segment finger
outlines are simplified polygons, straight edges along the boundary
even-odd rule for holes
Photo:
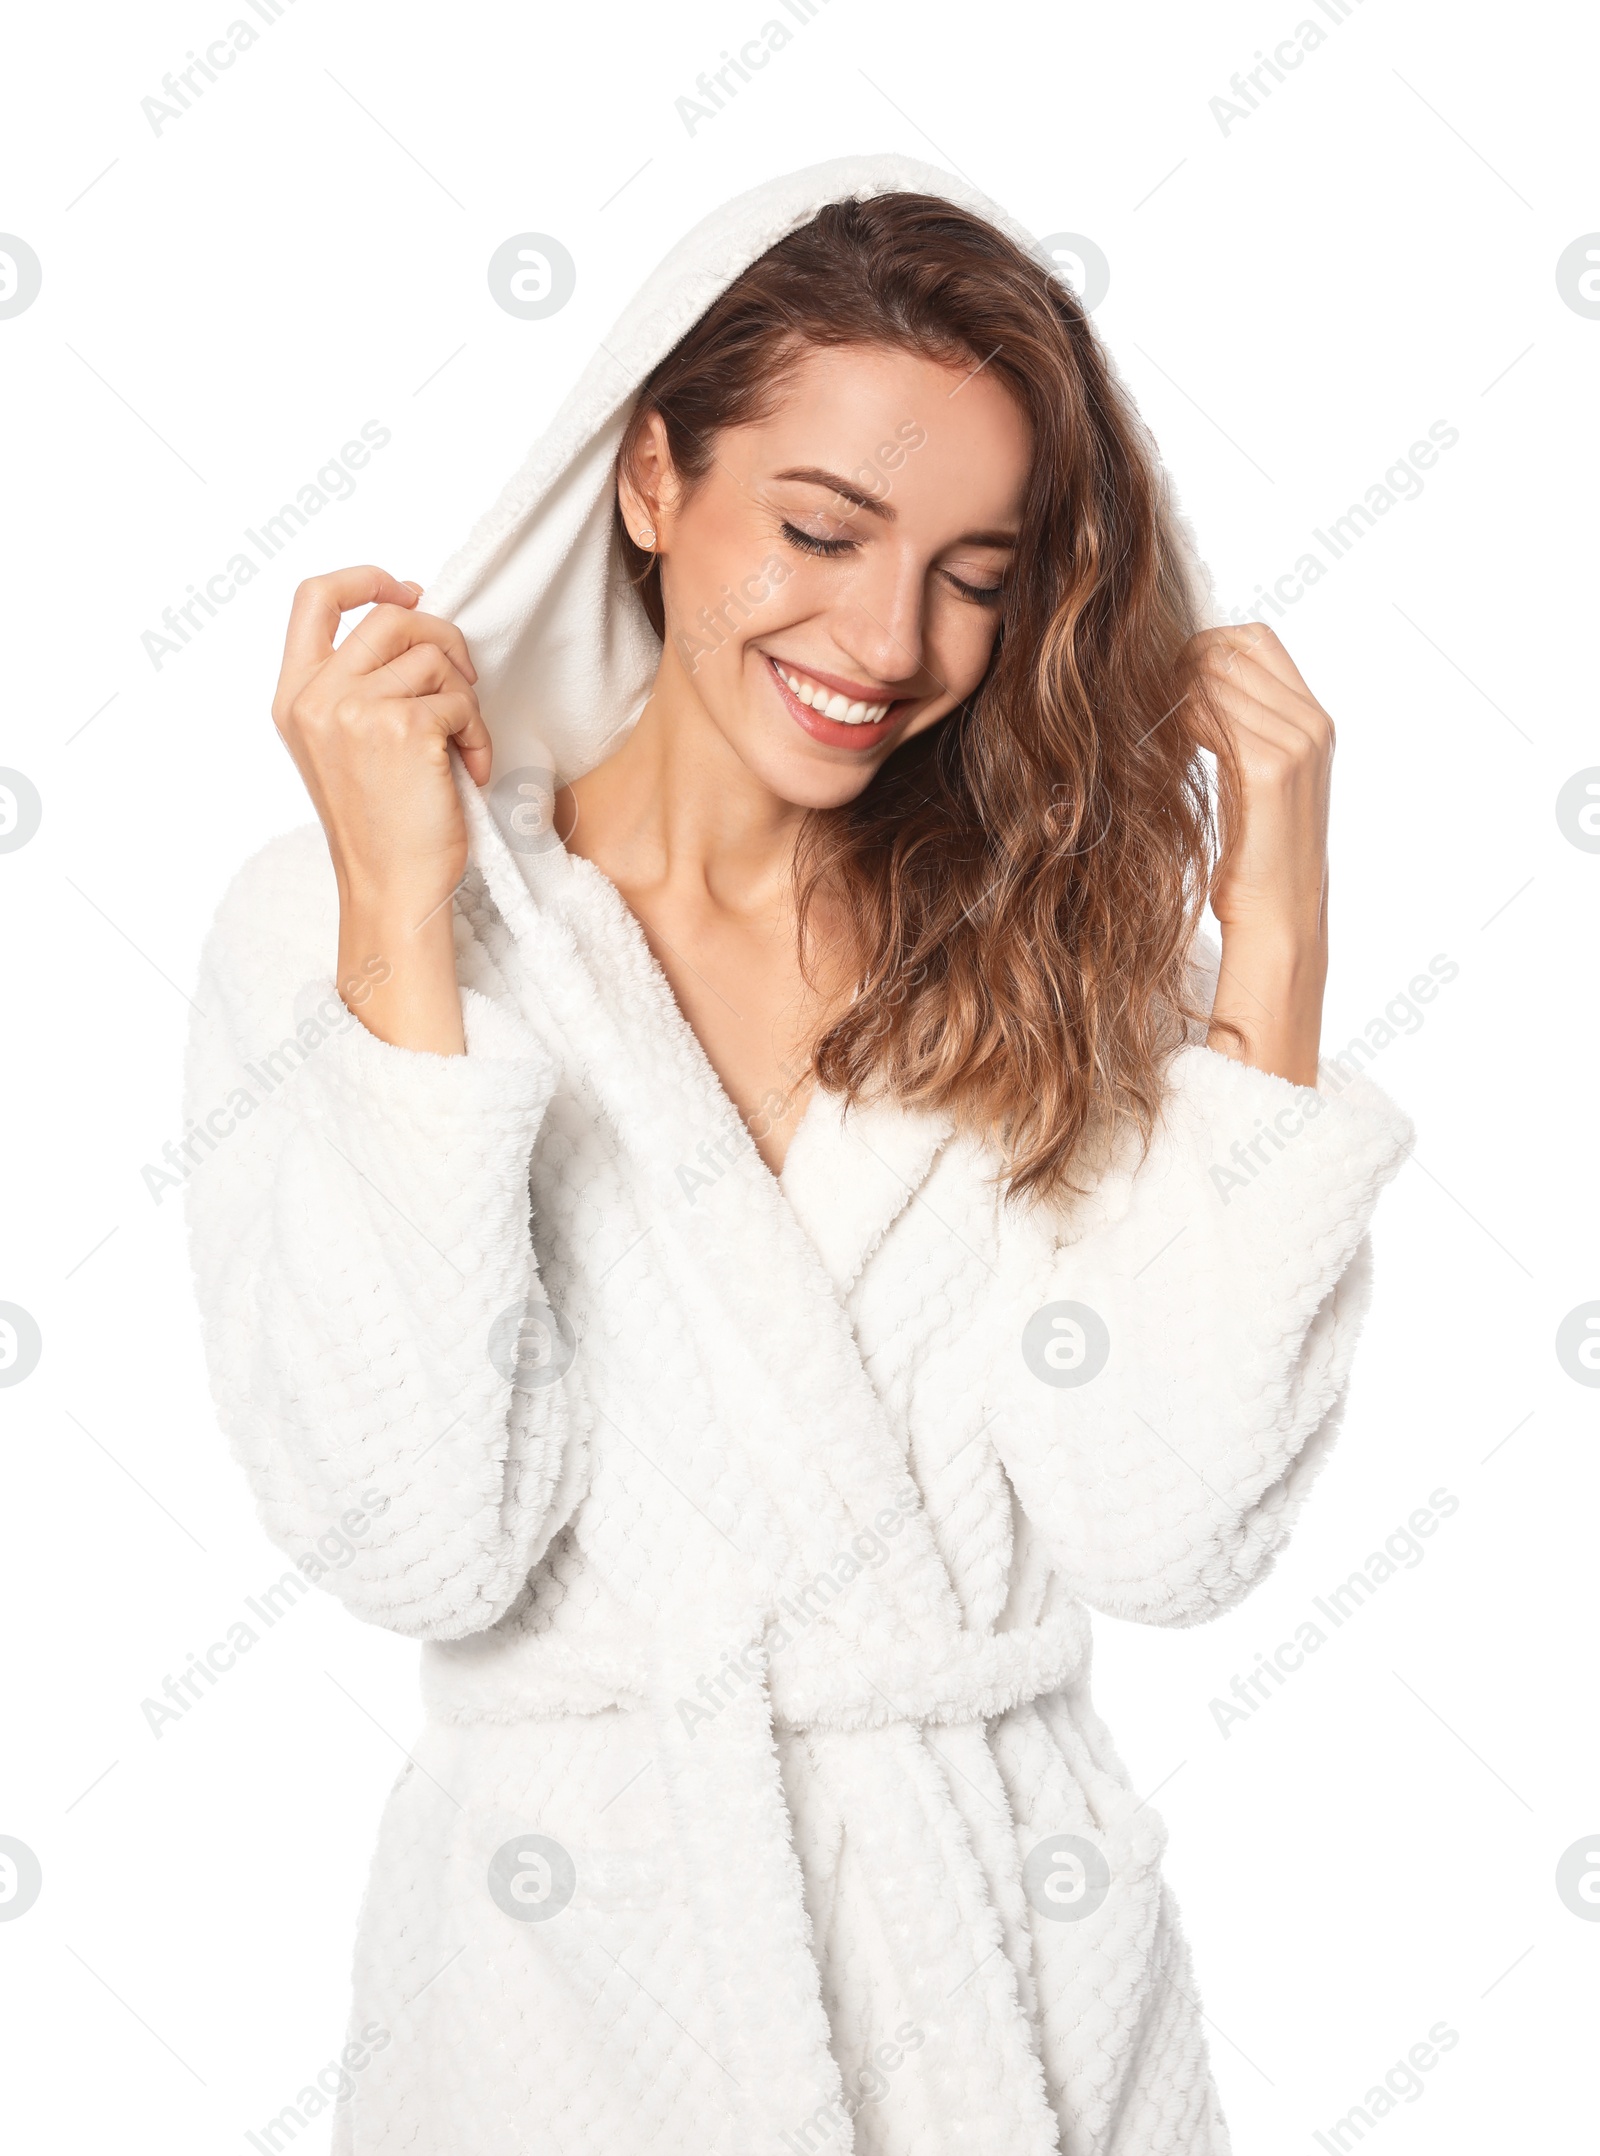
[[[1294,681],[1264,664],[1264,652],[1234,644],[1216,643],[1203,654],[1203,672],[1223,706],[1246,718],[1251,710],[1272,713],[1314,739],[1331,733],[1331,722],[1283,655]]]
[[[305,580],[295,591],[285,642],[284,670],[303,677],[329,656],[342,613],[374,602],[402,609],[414,607],[422,586],[400,582],[378,567],[366,565],[331,572]]]
[[[418,678],[412,694],[454,739],[473,782],[480,786],[487,783],[492,763],[492,741],[480,712],[475,690],[458,671],[448,655],[434,645],[418,645],[384,668],[384,679],[415,674]]]
[[[1209,672],[1200,692],[1191,699],[1191,729],[1200,746],[1219,754],[1219,736],[1226,736],[1235,755],[1253,759],[1331,755],[1334,743],[1333,723],[1309,697],[1294,697],[1272,676],[1258,674],[1242,680],[1239,675]]]
[[[1224,711],[1223,722],[1230,730],[1234,751],[1244,767],[1263,776],[1301,769],[1311,772],[1325,771],[1331,737],[1318,734],[1306,723],[1279,716],[1260,705],[1242,704],[1240,708]]]
[[[1204,681],[1189,692],[1184,701],[1186,720],[1190,732],[1199,746],[1214,755],[1219,753],[1222,735],[1226,729],[1219,710],[1213,684]]]
[[[1218,637],[1209,644],[1203,655],[1203,663],[1206,673],[1221,685],[1242,685],[1260,691],[1265,685],[1277,685],[1277,677],[1263,664],[1258,652],[1256,638],[1264,639],[1264,634],[1248,626]]]
[[[1292,692],[1309,696],[1309,689],[1276,633],[1263,623],[1229,625],[1210,633],[1217,639],[1219,648],[1225,646],[1235,665],[1240,661],[1257,666]],[[1230,660],[1224,659],[1222,663],[1227,668]]]
[[[1206,746],[1215,748],[1214,732],[1217,727],[1230,728],[1236,715],[1236,708],[1252,700],[1252,682],[1271,681],[1254,667],[1245,638],[1235,629],[1231,627],[1203,632],[1192,640],[1196,659],[1196,691],[1191,700],[1197,712],[1197,731]]]
[[[454,623],[387,603],[377,605],[362,621],[353,626],[339,650],[353,672],[370,672],[399,656],[403,652],[423,642],[439,647],[470,683],[478,679],[463,634]]]
[[[1275,676],[1257,670],[1242,676],[1223,677],[1216,682],[1216,695],[1220,706],[1236,723],[1270,739],[1331,746],[1334,738],[1333,722],[1309,694],[1291,691]]]
[[[365,693],[419,697],[438,692],[471,691],[472,685],[447,651],[431,641],[424,640],[371,667],[359,667],[358,676],[366,686]]]
[[[492,742],[472,689],[465,687],[414,698],[383,700],[373,707],[373,715],[391,718],[404,728],[414,724],[419,710],[444,739],[453,739],[475,784],[486,784],[492,763]]]
[[[452,735],[469,777],[478,788],[486,787],[490,779],[493,755],[491,738],[474,697],[470,719],[453,731]]]
[[[1234,737],[1241,725],[1247,725],[1263,696],[1281,693],[1273,677],[1258,671],[1242,646],[1218,634],[1208,636],[1199,651],[1195,682],[1188,699],[1193,732],[1202,745],[1216,753],[1221,736]]]

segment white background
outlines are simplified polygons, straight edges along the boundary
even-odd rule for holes
[[[13,18],[0,218],[44,263],[40,299],[1,327],[7,620],[0,758],[39,788],[43,828],[0,864],[10,1030],[0,1296],[31,1311],[45,1342],[38,1370],[1,1396],[7,1699],[0,1827],[39,1853],[44,1894],[0,1935],[11,2145],[217,2156],[281,2109],[341,2045],[350,1938],[379,1807],[418,1724],[413,1648],[309,1597],[159,1740],[140,1705],[283,1571],[215,1430],[176,1203],[154,1204],[140,1172],[178,1132],[179,1059],[200,936],[234,868],[308,810],[267,714],[292,584],[315,569],[370,559],[425,582],[499,488],[625,299],[669,244],[707,209],[757,179],[838,153],[895,149],[959,167],[1038,234],[1087,233],[1112,265],[1098,323],[1158,437],[1229,610],[1252,598],[1440,419],[1460,442],[1277,626],[1339,726],[1329,1048],[1361,1029],[1439,952],[1460,972],[1375,1067],[1420,1134],[1377,1219],[1377,1287],[1341,1444],[1276,1575],[1225,1622],[1184,1634],[1097,1623],[1097,1696],[1141,1789],[1157,1795],[1239,2156],[1308,2147],[1441,2019],[1460,2040],[1372,2135],[1384,2152],[1593,2146],[1592,2047],[1600,1927],[1563,1907],[1553,1881],[1561,1852],[1600,1829],[1594,1726],[1595,1392],[1557,1365],[1557,1323],[1600,1292],[1592,1123],[1596,856],[1562,837],[1553,804],[1569,775],[1600,762],[1591,542],[1599,325],[1562,302],[1556,258],[1599,224],[1593,14],[1365,0],[1334,30],[1309,0],[1114,10],[830,1],[728,108],[689,134],[673,103],[778,4],[560,9],[297,1],[190,111],[154,133],[139,104],[246,5],[108,6]],[[177,656],[153,668],[139,639],[370,419],[393,433],[359,481]],[[1441,1485],[1460,1509],[1298,1675],[1225,1738],[1209,1706]],[[561,237],[579,265],[575,298],[547,322],[517,321],[492,304],[484,267],[502,239],[530,228]],[[1326,41],[1225,134],[1208,102],[1308,18]]]

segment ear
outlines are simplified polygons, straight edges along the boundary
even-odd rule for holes
[[[659,555],[664,549],[672,510],[680,495],[670,453],[664,421],[658,411],[650,411],[629,446],[618,468],[618,498],[624,522],[636,543]]]

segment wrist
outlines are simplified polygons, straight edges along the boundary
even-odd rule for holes
[[[1317,1083],[1322,1011],[1328,966],[1327,936],[1295,929],[1290,923],[1223,924],[1221,956],[1207,1044],[1222,1053],[1302,1085],[1313,1086]],[[1238,1029],[1238,1034],[1216,1029],[1216,1020]]]
[[[1288,984],[1324,985],[1328,967],[1328,941],[1325,921],[1316,927],[1286,919],[1254,919],[1221,925],[1221,948],[1225,964],[1248,964],[1251,973],[1276,976]]]
[[[425,900],[388,893],[340,906],[337,985],[342,998],[369,1031],[392,1045],[444,1054],[462,1053],[464,1046],[453,932],[453,893]]]
[[[390,871],[351,867],[333,853],[332,858],[341,914],[382,922],[416,924],[428,916],[455,887],[460,875],[452,875],[448,867],[438,862],[409,862]]]

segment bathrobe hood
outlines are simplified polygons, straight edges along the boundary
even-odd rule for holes
[[[728,285],[765,251],[833,201],[903,191],[938,195],[985,219],[1043,261],[1037,240],[983,193],[940,169],[895,155],[836,158],[764,183],[715,209],[672,248],[607,334],[564,403],[497,500],[423,595],[425,610],[458,622],[473,652],[481,709],[494,743],[494,779],[489,802],[502,826],[519,793],[512,777],[570,781],[600,762],[637,717],[654,678],[661,647],[624,568],[613,517],[615,459],[642,383]],[[1168,491],[1168,514],[1203,613],[1210,613],[1210,583]],[[1146,439],[1151,463],[1160,470],[1154,443]]]

